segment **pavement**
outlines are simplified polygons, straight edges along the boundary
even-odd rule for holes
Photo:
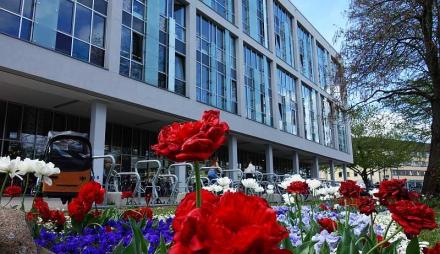
[[[67,210],[67,204],[63,205],[60,199],[58,198],[49,198],[45,197],[44,199],[48,204],[50,208],[50,209],[54,209]],[[21,197],[16,197],[11,200],[11,202],[6,206],[8,207],[12,207],[17,206],[17,208],[21,207],[21,203],[22,199]],[[33,197],[29,196],[25,197],[25,201],[24,203],[26,212],[27,211],[28,211],[32,208]],[[7,197],[2,197],[1,203],[1,207],[8,203],[8,201],[11,199]]]

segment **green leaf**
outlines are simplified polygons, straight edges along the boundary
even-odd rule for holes
[[[294,250],[295,248],[292,243],[290,238],[288,237],[284,239],[282,243],[282,244],[284,248],[285,249],[293,253],[294,253]]]
[[[359,253],[355,245],[355,243],[354,239],[356,239],[356,237],[354,235],[353,231],[348,228],[346,228],[343,233],[342,235],[342,239],[338,246],[336,254],[355,254]]]
[[[389,247],[383,249],[382,254],[399,254],[397,250],[398,245],[399,245],[401,240],[396,240],[398,241],[394,241]]]
[[[315,241],[308,241],[310,242],[305,242],[299,246],[294,249],[293,253],[296,254],[313,254],[315,253],[314,248]]]
[[[161,235],[160,242],[160,243],[155,252],[155,254],[167,254],[168,250],[168,247],[165,242],[162,236]]]
[[[406,254],[420,254],[420,249],[419,244],[418,237],[414,237],[410,242],[407,247],[406,252]]]
[[[326,243],[328,242],[323,242],[325,243],[321,246],[320,253],[318,254],[330,254],[330,248],[328,244]]]

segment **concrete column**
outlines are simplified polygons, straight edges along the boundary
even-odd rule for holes
[[[177,189],[179,193],[182,193],[187,191],[186,178],[186,166],[184,165],[180,165],[182,166],[176,166],[175,168],[175,172],[178,178]]]
[[[265,157],[266,169],[266,173],[274,173],[273,162],[273,149],[271,144],[267,144],[265,148]]]
[[[293,174],[300,174],[299,157],[299,155],[297,151],[294,151],[293,154],[292,158],[293,164]]]
[[[90,140],[92,147],[92,152],[94,156],[100,155],[104,155],[105,140],[106,124],[106,119],[107,107],[105,103],[98,101],[94,101],[91,106],[90,125]],[[95,179],[98,182],[103,183],[104,167],[104,162],[103,158],[98,160],[93,160],[93,168]]]
[[[334,166],[334,162],[332,159],[329,164],[331,165],[329,165],[330,177],[331,181],[334,182],[335,180],[335,173]]]
[[[244,83],[244,74],[245,70],[244,63],[244,51],[243,40],[241,36],[236,39],[236,56],[237,78],[237,98],[238,102],[237,109],[237,114],[243,117],[246,117],[246,99]],[[235,20],[235,24],[238,28],[238,29],[242,30],[242,0],[234,0]]]
[[[228,160],[229,168],[227,169],[239,169],[238,164],[238,152],[237,137],[232,135],[229,135],[228,138]],[[237,174],[232,174],[231,178],[234,180],[237,180]]]
[[[274,19],[273,15],[274,11],[273,10],[274,6],[274,2],[270,0],[268,1],[267,2],[267,29],[268,27],[267,32],[268,32],[266,35],[268,39],[269,49],[271,51],[275,53],[275,38],[274,33],[275,35]]]
[[[122,13],[122,1],[108,1],[108,11],[105,33],[106,31],[106,38],[105,43],[106,45],[105,60],[104,66],[109,69],[110,72],[119,73],[120,61],[121,37]]]
[[[186,36],[187,40],[186,47],[186,57],[185,62],[186,70],[186,95],[192,100],[196,100],[196,65],[197,67],[196,57],[197,43],[189,43],[189,40],[196,41],[197,35],[197,29],[196,25],[197,19],[197,13],[196,9],[195,4],[191,4],[186,7],[187,12],[186,19]]]
[[[342,167],[343,178],[345,182],[347,179],[347,171],[346,164],[343,164]]]
[[[319,160],[317,156],[315,156],[312,164],[311,174],[311,178],[315,179],[319,179]]]

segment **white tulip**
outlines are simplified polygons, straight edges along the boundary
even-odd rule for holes
[[[232,182],[230,178],[226,177],[221,177],[223,178],[218,178],[217,180],[217,184],[224,187],[227,186],[225,187],[229,187],[229,186],[231,183]]]
[[[273,194],[274,194],[274,190],[272,189],[268,189],[267,188],[266,193],[270,195]]]
[[[268,191],[269,190],[273,190],[274,189],[274,185],[270,184],[268,185],[267,186]]]
[[[282,195],[284,202],[287,205],[294,205],[295,203],[295,201],[294,196],[287,193],[286,193]]]
[[[304,179],[298,174],[294,174],[296,175],[293,175],[283,180],[279,185],[281,188],[286,189],[287,189],[290,184],[295,181],[304,181]]]
[[[320,187],[321,185],[321,181],[317,179],[307,179],[306,181],[309,186],[310,189],[313,190],[314,190]]]
[[[219,185],[213,185],[213,191],[217,193],[218,193],[223,191],[223,187]]]
[[[264,192],[264,188],[261,186],[257,186],[259,187],[254,188],[254,190],[256,193],[260,193]]]
[[[21,175],[25,175],[28,173],[34,173],[35,164],[36,164],[38,160],[32,160],[28,158],[25,158],[24,160],[20,162],[18,166],[19,170],[18,174]]]
[[[22,181],[22,177],[18,174],[19,169],[19,165],[21,162],[20,156],[15,159],[11,160],[9,156],[8,157],[4,157],[0,158],[0,172],[3,173],[7,174],[9,175],[11,179],[15,177],[17,177],[21,179]]]
[[[226,188],[228,189],[223,189],[223,191],[224,193],[229,192],[233,193],[237,192],[237,189],[233,188]]]
[[[50,162],[46,164],[44,161],[37,161],[36,163],[35,161],[34,175],[38,178],[39,178],[45,183],[49,185],[52,185],[52,179],[49,177],[52,175],[56,174],[60,174],[60,169],[56,167],[55,166],[54,164]]]
[[[255,189],[260,186],[259,185],[254,178],[246,178],[248,179],[243,179],[241,182],[243,186],[247,189]]]

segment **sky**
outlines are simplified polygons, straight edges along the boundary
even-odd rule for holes
[[[341,46],[340,41],[336,43],[333,42],[334,35],[339,28],[344,28],[346,23],[346,18],[343,12],[348,8],[349,4],[349,0],[290,0],[307,19],[322,34],[326,39],[329,42],[333,45],[335,49],[339,51]]]

